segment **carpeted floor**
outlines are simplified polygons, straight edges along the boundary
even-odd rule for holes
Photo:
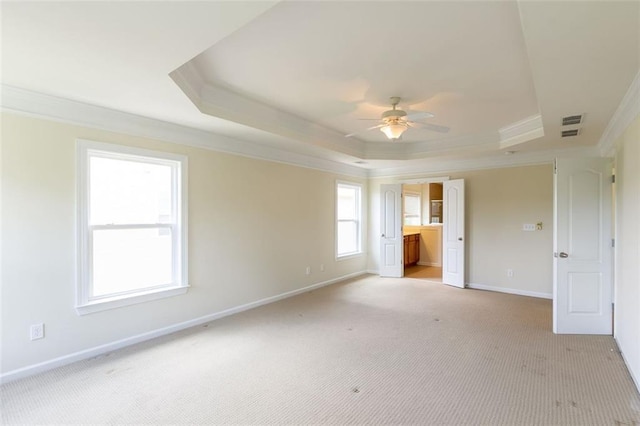
[[[368,276],[268,305],[198,327],[2,386],[2,424],[151,424],[318,424],[538,424],[631,425],[640,423],[640,399],[611,336],[556,336],[551,331],[551,300],[456,288],[418,279],[384,279]]]

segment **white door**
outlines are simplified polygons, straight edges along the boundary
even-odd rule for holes
[[[383,184],[381,187],[381,213],[380,226],[381,230],[380,271],[380,277],[402,277],[404,272],[403,263],[403,245],[402,222],[402,210],[401,199],[402,189],[401,184]]]
[[[560,334],[612,334],[611,235],[611,165],[609,160],[601,158],[557,160],[554,179],[555,189],[554,230],[554,283],[553,306],[553,332]]]
[[[465,276],[464,265],[465,261],[464,196],[464,180],[461,179],[457,180],[443,181],[443,266],[442,275],[443,283],[461,288],[465,288]]]

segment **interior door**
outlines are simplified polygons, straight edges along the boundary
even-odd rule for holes
[[[403,245],[402,222],[402,210],[401,199],[402,189],[401,184],[381,184],[381,213],[380,226],[381,230],[380,269],[380,277],[402,277],[404,272],[403,263]]]
[[[464,198],[464,179],[443,181],[443,264],[442,277],[443,283],[461,288],[465,288],[465,259]]]
[[[612,334],[612,280],[611,269],[612,259],[611,236],[611,165],[609,159],[597,158],[556,160],[554,183],[555,187],[554,212],[554,280],[553,309],[553,332],[560,334]]]

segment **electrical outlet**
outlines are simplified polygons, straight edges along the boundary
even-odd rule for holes
[[[524,231],[535,231],[536,229],[536,225],[534,224],[523,224],[522,229]]]
[[[31,325],[30,330],[30,340],[36,340],[44,338],[44,324],[42,323],[38,323],[40,324],[35,324]]]
[[[507,269],[507,276],[511,278],[512,276],[513,278],[514,274],[513,269]]]
[[[311,268],[312,267],[308,266],[306,268],[306,275],[310,275],[311,273]]]

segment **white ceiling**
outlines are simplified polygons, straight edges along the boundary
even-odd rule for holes
[[[50,2],[2,2],[2,85],[117,110],[230,137],[266,149],[366,168],[403,173],[447,164],[470,167],[471,163],[504,156],[505,151],[516,151],[508,159],[550,159],[560,151],[596,146],[640,67],[640,2],[521,1],[427,2],[373,1],[353,2],[307,1],[269,2]],[[450,127],[447,135],[423,129],[409,129],[400,142],[390,142],[377,129],[345,139],[344,134],[361,131],[377,123],[359,118],[376,118],[389,107],[389,96],[402,96],[401,107],[410,112],[429,111],[436,116],[425,121]],[[587,113],[579,137],[560,139],[562,116]],[[13,109],[3,100],[4,109]]]

